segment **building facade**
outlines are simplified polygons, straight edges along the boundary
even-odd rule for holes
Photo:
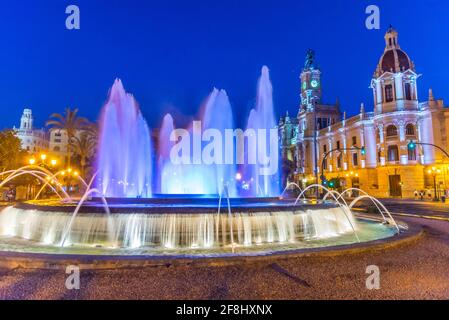
[[[48,131],[44,129],[34,129],[34,120],[32,110],[27,108],[23,112],[21,119],[19,128],[14,127],[13,129],[16,133],[16,135],[21,141],[22,149],[28,151],[32,155],[45,154],[53,159],[57,160],[59,164],[63,166],[67,163],[67,153],[69,146],[68,136],[66,130],[53,128]],[[76,137],[79,139],[85,130],[77,130]]]
[[[34,120],[31,109],[24,109],[21,119],[19,128],[14,127],[13,129],[16,133],[16,136],[20,139],[21,143],[22,149],[29,151],[31,153],[39,153],[48,150],[49,145],[48,138],[46,131],[42,129],[35,129],[33,125]]]
[[[320,182],[322,175],[328,181],[333,181],[332,185],[339,189],[359,188],[376,197],[413,197],[418,192],[426,190],[434,196],[435,190],[440,195],[449,189],[449,161],[441,151],[432,146],[422,146],[418,143],[432,143],[449,151],[449,109],[445,108],[442,100],[435,100],[431,89],[426,101],[420,103],[417,86],[420,76],[410,58],[400,47],[396,30],[390,27],[385,36],[386,46],[374,73],[371,83],[374,105],[372,112],[367,112],[362,104],[358,115],[348,118],[345,113],[341,114],[339,104],[327,105],[321,103],[321,73],[314,60],[313,52],[309,51],[301,77],[301,102],[297,118],[293,121],[288,117],[282,117],[279,124],[283,159],[294,163],[294,170],[289,176],[289,180],[294,180],[302,185]],[[414,148],[408,148],[410,140],[419,144]]]

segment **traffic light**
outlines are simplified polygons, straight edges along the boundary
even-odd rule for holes
[[[332,188],[334,188],[335,184],[333,181],[330,181],[329,183],[329,187]]]
[[[408,149],[410,150],[414,150],[416,148],[416,144],[415,142],[411,140],[408,144]]]
[[[327,186],[328,184],[328,182],[325,176],[323,175],[321,175],[321,178],[320,176],[322,183],[323,186]]]
[[[361,147],[361,155],[364,156],[366,155],[366,149],[363,145],[363,147]]]

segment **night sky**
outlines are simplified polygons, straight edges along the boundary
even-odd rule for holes
[[[356,114],[362,101],[371,112],[373,103],[370,81],[384,47],[384,34],[390,23],[399,31],[399,44],[410,56],[423,76],[419,81],[420,101],[426,100],[429,86],[433,88],[435,96],[449,101],[449,82],[447,78],[449,67],[449,0],[328,1],[276,0],[166,0],[162,1],[126,0],[0,0],[0,84],[1,128],[17,125],[24,107],[32,107],[38,126],[42,126],[52,112],[63,112],[66,106],[79,107],[81,114],[95,121],[116,76],[122,79],[126,89],[136,97],[151,127],[158,126],[165,112],[177,110],[175,117],[186,120],[182,115],[196,115],[202,102],[214,86],[226,90],[241,126],[255,100],[257,79],[263,65],[270,67],[277,117],[289,110],[291,114],[296,114],[299,101],[299,77],[307,48],[314,48],[322,73],[324,102],[332,103],[339,97],[343,109],[350,114]],[[70,31],[65,28],[65,8],[70,4],[79,5],[81,12],[81,30]],[[365,25],[365,8],[370,4],[379,4],[381,12],[381,30],[366,30]]]

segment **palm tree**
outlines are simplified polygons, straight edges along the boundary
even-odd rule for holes
[[[97,146],[97,137],[96,128],[91,124],[79,137],[75,136],[72,141],[71,145],[75,154],[79,156],[81,176],[85,178],[85,170],[89,160],[93,155]]]
[[[85,118],[78,116],[78,109],[76,108],[73,110],[69,107],[65,109],[64,114],[55,113],[50,116],[50,120],[46,121],[46,126],[50,126],[53,128],[66,131],[68,139],[67,152],[67,162],[69,168],[71,164],[71,145],[75,136],[76,136],[77,130],[83,129],[90,122]]]

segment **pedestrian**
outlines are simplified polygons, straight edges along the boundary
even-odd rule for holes
[[[422,189],[420,192],[420,200],[423,201],[424,199],[424,192]]]
[[[8,189],[7,196],[7,201],[9,202],[13,202],[13,192],[11,188],[9,191]]]
[[[415,200],[419,200],[418,199],[419,194],[417,190],[415,190],[414,193]]]

